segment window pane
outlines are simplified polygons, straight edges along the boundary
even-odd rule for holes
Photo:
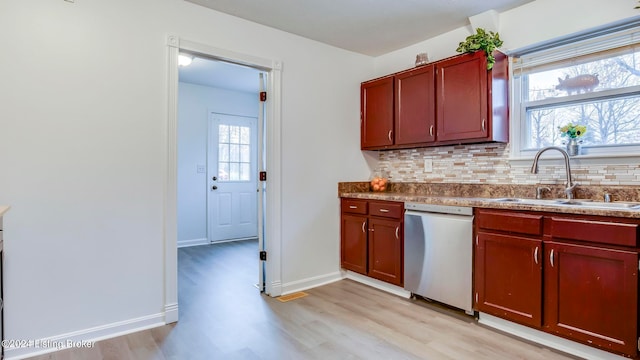
[[[245,162],[250,162],[250,146],[248,145],[240,145],[240,160],[238,161]]]
[[[237,126],[230,126],[230,138],[229,142],[231,143],[235,143],[235,144],[239,143],[240,135],[240,128]]]
[[[523,101],[534,101],[552,98],[617,89],[640,85],[640,51],[623,54],[614,53],[609,56],[601,55],[593,55],[593,60],[577,64],[569,62],[556,64],[555,68],[544,67],[544,71],[532,72],[525,76]]]
[[[243,144],[250,144],[250,128],[248,127],[241,127],[240,134],[240,143]]]
[[[218,160],[222,162],[227,162],[230,160],[229,155],[229,145],[227,144],[219,144],[219,147]]]
[[[237,163],[230,163],[229,166],[230,164],[229,170],[230,168],[230,173],[229,180],[231,181],[235,181],[240,180],[240,176],[239,171],[240,173],[239,164]]]
[[[527,111],[527,127],[529,136],[526,137],[524,149],[536,149],[546,146],[563,144],[568,138],[561,137],[558,128],[569,123],[576,125],[585,125],[587,129],[586,133],[580,138],[585,146],[593,146],[627,144],[640,144],[640,96],[632,96],[622,98],[561,106],[540,108]]]
[[[230,161],[235,162],[241,161],[240,160],[240,152],[239,145],[233,144],[230,145]]]
[[[229,126],[227,125],[221,125],[223,124],[219,125],[219,142],[222,143],[228,143],[229,141]]]
[[[229,175],[229,164],[224,162],[220,162],[218,165],[218,175],[219,181],[226,181],[230,180]]]

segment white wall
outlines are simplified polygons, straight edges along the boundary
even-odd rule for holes
[[[339,207],[336,182],[366,178],[370,173],[359,147],[359,83],[372,74],[372,59],[209,10],[181,0],[94,1],[33,0],[0,2],[0,47],[5,55],[0,57],[0,201],[13,207],[5,217],[6,285],[5,329],[7,339],[40,339],[75,332],[80,335],[101,326],[107,334],[114,324],[160,319],[164,304],[163,249],[163,219],[167,114],[167,34],[175,34],[185,39],[240,53],[282,61],[282,149],[283,187],[282,282],[286,285],[337,272],[339,254]]]
[[[197,242],[207,238],[206,227],[206,210],[207,182],[206,173],[197,173],[197,165],[207,165],[208,113],[213,112],[254,117],[258,117],[258,94],[234,91],[180,82],[178,94],[178,175],[178,199],[177,203],[178,229],[178,243]]]
[[[516,8],[499,14],[499,33],[504,42],[502,49],[506,51],[517,49],[607,24],[627,18],[640,15],[640,10],[634,9],[637,4],[636,0],[609,1],[591,0],[537,0]],[[433,38],[375,58],[375,76],[380,76],[413,67],[416,54],[422,52],[428,52],[430,61],[434,61],[459,54],[455,51],[460,42],[473,33],[471,25],[454,30]]]

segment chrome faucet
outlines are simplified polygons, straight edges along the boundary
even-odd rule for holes
[[[571,172],[570,167],[569,156],[567,152],[563,149],[559,147],[554,146],[551,146],[540,149],[535,155],[531,169],[531,173],[538,174],[538,162],[540,157],[542,153],[548,150],[556,150],[560,152],[564,156],[567,180],[566,181],[566,187],[564,191],[566,195],[567,199],[572,200],[574,196],[573,192],[578,183],[573,183],[571,179]]]

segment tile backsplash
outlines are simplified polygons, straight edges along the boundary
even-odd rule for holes
[[[378,167],[373,171],[388,176],[392,181],[399,182],[459,183],[468,184],[561,184],[565,182],[566,176],[564,165],[556,161],[548,163],[544,159],[540,161],[538,174],[530,174],[531,162],[525,161],[514,162],[509,160],[509,145],[501,143],[491,143],[396,150],[380,151]],[[640,164],[600,165],[581,165],[572,160],[571,165],[573,180],[583,185],[615,185],[636,186],[640,184]],[[432,159],[432,172],[424,172],[424,159]]]

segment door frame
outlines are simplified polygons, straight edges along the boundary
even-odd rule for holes
[[[183,39],[177,35],[169,34],[166,39],[167,51],[167,85],[168,91],[166,129],[164,148],[165,158],[164,240],[165,257],[163,266],[164,276],[164,319],[166,324],[178,321],[177,256],[177,147],[178,93],[178,55],[181,50],[215,59],[252,67],[268,72],[266,88],[268,98],[265,104],[265,158],[268,180],[265,185],[264,228],[265,249],[269,259],[265,264],[265,293],[274,297],[282,294],[281,264],[281,249],[282,221],[281,216],[282,200],[281,151],[281,110],[282,62],[275,59],[267,59],[252,55],[239,53]]]

